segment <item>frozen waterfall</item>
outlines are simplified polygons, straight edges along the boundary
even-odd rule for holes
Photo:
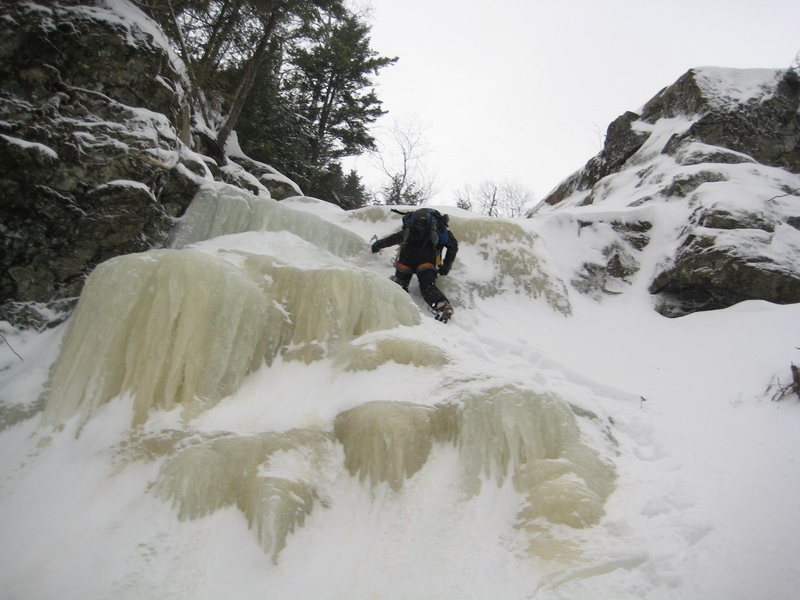
[[[193,243],[225,235],[250,231],[287,231],[339,256],[351,256],[366,251],[364,241],[356,235],[312,213],[291,209],[272,199],[253,195],[239,188],[223,184],[214,184],[201,189],[193,200],[186,213],[181,219],[172,236],[172,247],[181,248]]]
[[[334,481],[355,481],[369,499],[388,493],[400,498],[448,459],[454,464],[437,478],[458,505],[506,488],[515,500],[507,507],[515,532],[528,537],[527,550],[534,556],[573,560],[576,555],[553,549],[558,528],[585,529],[599,523],[616,477],[603,427],[574,411],[567,400],[539,385],[497,381],[490,368],[462,365],[436,322],[422,317],[414,298],[388,279],[362,237],[345,227],[359,217],[326,211],[325,218],[311,213],[313,202],[301,210],[218,184],[201,191],[174,233],[173,248],[117,257],[97,267],[86,284],[46,387],[44,425],[86,427],[104,406],[113,403],[132,406],[131,437],[119,451],[123,465],[152,464],[157,472],[149,493],[168,504],[180,522],[200,521],[227,509],[240,514],[265,554],[277,564],[293,536],[306,527],[318,527],[338,504]],[[535,238],[516,223],[457,216],[451,219],[465,258],[486,262],[474,275],[452,283],[451,293],[476,300],[497,296],[504,287],[542,301],[561,314],[570,310],[565,288],[542,268],[534,250]],[[330,390],[315,389],[323,404],[301,401],[322,416],[287,427],[269,426],[276,421],[289,423],[295,398],[286,395],[281,373],[304,368],[328,373]],[[241,414],[236,427],[207,426],[247,396],[258,417]],[[372,208],[368,212],[389,228],[394,222],[387,210]],[[171,430],[159,432],[155,424],[172,422]],[[466,332],[458,343],[472,344]]]
[[[195,413],[203,406],[235,391],[244,375],[253,370],[264,357],[270,304],[255,283],[224,261],[193,250],[155,250],[141,254],[118,257],[98,266],[88,280],[70,324],[70,329],[48,385],[44,422],[56,425],[78,412],[84,421],[101,405],[125,392],[133,396],[135,423],[143,422],[151,408],[170,409],[177,405]]]

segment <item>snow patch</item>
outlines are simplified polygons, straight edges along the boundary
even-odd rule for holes
[[[765,102],[773,95],[777,85],[785,74],[785,70],[767,69],[738,69],[714,67],[703,67],[694,69],[695,79],[703,94],[717,108],[728,110],[734,110],[742,105]]]
[[[37,142],[33,142],[10,136],[4,134],[0,134],[0,138],[2,138],[7,142],[26,150],[31,149],[54,161],[59,159],[57,152],[48,146]]]

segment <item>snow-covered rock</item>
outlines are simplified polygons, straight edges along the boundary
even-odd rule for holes
[[[237,161],[220,168],[214,160],[197,152],[194,133],[203,128],[195,112],[185,67],[158,26],[132,3],[125,0],[62,0],[47,3],[27,2],[3,3],[0,9],[0,79],[2,86],[0,116],[0,315],[19,323],[45,321],[37,304],[77,297],[90,269],[112,257],[163,245],[176,217],[182,214],[203,182],[224,180],[265,197],[279,198],[300,194],[298,186],[269,166],[245,158],[234,144],[230,149]]]
[[[796,208],[800,191],[800,80],[794,71],[761,69],[741,70],[705,67],[691,70],[648,102],[639,113],[627,112],[610,125],[603,150],[582,169],[561,183],[531,214],[567,212],[586,227],[602,222],[636,221],[649,230],[654,223],[647,220],[648,207],[669,203],[667,211],[675,214],[671,232],[665,233],[660,269],[651,275],[651,291],[659,297],[658,310],[671,317],[698,310],[722,308],[750,298],[780,303],[800,302],[800,209]],[[615,290],[609,281],[623,281],[637,270],[637,251],[621,232],[603,246],[604,260],[585,264],[576,278],[587,292]]]

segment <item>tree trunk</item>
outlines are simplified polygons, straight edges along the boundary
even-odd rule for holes
[[[206,74],[212,71],[216,65],[223,42],[227,39],[237,21],[234,17],[235,13],[241,8],[242,0],[225,0],[221,8],[217,19],[214,24],[204,51],[199,63]],[[231,9],[227,10],[230,5]]]
[[[319,113],[319,120],[316,133],[316,140],[314,141],[312,153],[312,164],[319,166],[319,162],[321,158],[322,149],[327,132],[333,108],[336,102],[338,93],[342,85],[341,79],[332,74],[330,79],[326,87],[323,101]]]
[[[496,212],[497,202],[497,187],[492,187],[491,197],[488,209],[488,216],[493,217],[497,216]]]
[[[208,121],[207,111],[194,68],[193,62],[186,45],[181,26],[174,11],[171,0],[167,2],[176,32],[176,36],[178,40],[182,55],[187,67],[187,71],[190,81],[191,88],[190,93],[194,99],[202,114],[204,119]],[[182,124],[181,133],[182,141],[190,146],[190,138],[188,130],[184,131],[184,128]]]
[[[270,42],[277,25],[279,16],[277,10],[273,10],[265,26],[262,37],[253,55],[248,63],[247,69],[234,94],[233,104],[227,118],[217,134],[217,143],[222,156],[214,156],[222,166],[227,163],[224,151],[227,140],[234,128],[248,99],[260,70],[270,53]]]

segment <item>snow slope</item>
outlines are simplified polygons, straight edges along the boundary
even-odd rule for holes
[[[800,517],[795,509],[800,498],[800,404],[795,397],[772,403],[768,386],[788,382],[790,363],[799,361],[800,306],[751,302],[671,320],[655,313],[646,285],[686,212],[669,205],[642,207],[655,224],[651,242],[639,255],[640,270],[619,293],[596,298],[577,293],[568,280],[606,242],[603,227],[581,232],[579,209],[513,221],[490,220],[448,208],[461,249],[451,276],[439,282],[458,306],[453,322],[443,326],[426,314],[416,288],[408,297],[389,281],[391,251],[370,255],[367,240],[396,230],[400,218],[381,206],[346,213],[329,204],[300,197],[276,203],[213,184],[200,195],[213,210],[191,212],[176,234],[178,248],[114,260],[127,266],[107,282],[93,274],[97,299],[83,299],[70,323],[37,333],[3,327],[0,351],[0,540],[0,588],[7,599],[174,598],[390,599],[709,599],[794,598],[800,582]],[[181,388],[164,382],[228,381],[224,392],[181,401]],[[162,272],[164,257],[188,271],[181,277]],[[184,351],[159,349],[167,339],[184,340]],[[622,219],[629,209],[608,204],[605,213]],[[225,307],[246,296],[235,320]],[[254,367],[244,346],[265,353]],[[267,326],[251,313],[262,302]],[[280,218],[282,231],[268,231],[270,218]]]

